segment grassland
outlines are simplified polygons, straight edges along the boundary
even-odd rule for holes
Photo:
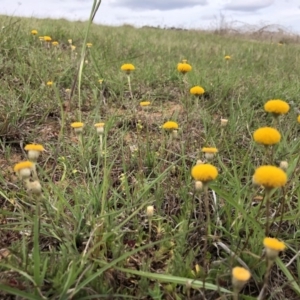
[[[197,31],[182,31],[147,28],[92,26],[87,40],[93,47],[83,50],[87,23],[16,18],[1,16],[0,21],[0,152],[0,217],[0,299],[232,299],[231,269],[236,266],[243,266],[250,270],[252,277],[240,292],[240,299],[256,299],[264,288],[264,299],[300,299],[300,243],[299,126],[297,122],[300,84],[300,45],[291,43],[280,45],[275,41],[258,41]],[[26,159],[24,146],[30,143],[41,143],[46,150],[38,160],[38,174],[42,187],[42,195],[38,197],[28,192],[13,170],[15,164]],[[282,188],[272,190],[270,207],[265,204],[265,189],[252,185],[252,177],[256,168],[266,163],[278,166],[282,160],[288,162],[288,183]],[[218,148],[218,153],[210,163],[218,168],[219,176],[210,183],[207,194],[195,191],[190,169],[200,160],[207,161],[200,149],[207,146]],[[267,279],[263,279],[267,269],[263,243],[267,214],[270,222],[269,235],[285,242],[287,248],[276,260]],[[273,148],[272,156],[252,140],[253,131],[262,126],[276,126],[282,135],[281,142]],[[264,111],[264,103],[270,99],[284,99],[292,108],[275,123],[273,117]],[[160,128],[169,119],[179,124],[178,136],[174,138]],[[132,91],[131,98],[126,74],[119,69],[123,63],[133,63],[136,69],[130,75]],[[187,58],[193,69],[183,77],[177,70],[177,63]],[[198,100],[188,92],[195,84],[205,88],[205,94]],[[93,125],[98,122],[106,122],[101,149],[98,135]],[[76,134],[70,124],[76,121],[85,122],[82,135]],[[48,35],[60,43],[56,47],[39,40],[38,36]],[[149,220],[146,213],[146,207],[154,205],[154,216]],[[209,219],[202,203],[207,195],[209,201]],[[149,99],[151,105],[145,109],[138,103]],[[77,78],[80,61],[84,62],[80,79]],[[221,127],[220,118],[228,119],[227,127]],[[68,39],[77,47],[72,52]],[[37,29],[38,35],[31,35],[31,29]],[[225,61],[224,55],[230,55],[232,59]]]

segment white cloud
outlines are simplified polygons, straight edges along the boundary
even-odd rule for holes
[[[220,15],[225,16],[225,20],[230,23],[236,21],[240,21],[250,25],[267,24],[278,24],[296,31],[300,32],[300,20],[299,0],[207,0],[203,1],[199,0],[152,0],[159,6],[154,6],[150,9],[144,8],[137,11],[130,6],[120,6],[119,3],[143,3],[139,5],[149,4],[151,0],[103,0],[95,19],[95,23],[111,25],[121,25],[126,23],[138,26],[150,25],[151,26],[176,27],[210,29],[214,28],[220,24]],[[63,18],[71,20],[88,20],[93,0],[1,0],[0,14],[44,18],[48,17],[53,18]],[[165,5],[170,8],[164,7],[158,5]],[[201,5],[194,6],[196,3]],[[174,8],[179,5],[179,8]]]
[[[207,0],[116,0],[110,2],[118,6],[129,8],[133,10],[163,10],[163,11],[183,8],[196,6],[200,5],[204,5],[208,4]]]
[[[253,11],[270,6],[274,3],[274,0],[231,0],[229,3],[225,4],[224,8],[228,10],[233,10],[250,11],[248,10]]]

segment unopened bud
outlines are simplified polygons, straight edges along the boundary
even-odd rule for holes
[[[154,206],[150,205],[152,206],[147,206],[146,213],[146,214],[148,218],[152,218],[154,214]]]

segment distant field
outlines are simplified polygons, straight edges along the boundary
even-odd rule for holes
[[[270,37],[265,34],[248,35],[149,28],[92,26],[86,37],[87,23],[0,16],[0,290],[1,299],[248,299],[300,299],[300,170],[299,166],[300,144],[299,92],[300,88],[300,46],[297,38],[282,34]],[[281,140],[273,146],[260,145],[253,137],[255,130],[266,126],[274,128],[281,133]],[[288,179],[286,183],[280,180],[276,173],[266,173],[253,185],[253,175],[261,165],[281,166]],[[275,117],[263,109],[269,99],[283,99],[289,107],[289,112]],[[263,243],[265,236],[284,241],[285,251],[275,250],[275,262],[268,256]],[[232,278],[232,269],[238,265],[251,272],[251,278],[244,281],[238,290]],[[30,177],[19,178],[14,166],[29,158],[37,168],[30,164]],[[35,162],[24,147],[29,144],[41,144],[45,149]],[[203,163],[215,166],[219,175],[210,177],[210,168],[191,176],[192,167]],[[176,67],[185,60],[193,68],[184,75]],[[201,86],[205,92],[199,96],[189,93],[193,86]],[[203,151],[203,147],[217,149],[211,160]],[[176,122],[178,129],[162,129],[166,121]],[[120,66],[134,64],[135,70],[125,73]],[[205,185],[201,190],[196,190],[195,177]],[[103,132],[94,126],[104,122]],[[84,123],[72,125],[82,129],[82,133],[70,125],[74,122]],[[49,43],[38,37],[51,36]],[[265,180],[272,186],[264,188]],[[146,101],[151,103],[147,106],[140,105]]]

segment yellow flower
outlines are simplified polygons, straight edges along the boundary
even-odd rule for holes
[[[276,115],[282,114],[286,114],[289,111],[290,107],[288,103],[284,101],[279,99],[274,99],[276,100],[270,100],[265,103],[264,107],[265,111],[272,113]]]
[[[297,118],[297,122],[300,123],[300,114]]]
[[[31,34],[33,35],[37,35],[38,31],[36,30],[31,30]]]
[[[234,267],[232,270],[232,277],[237,280],[240,281],[248,281],[251,277],[251,273],[246,269],[242,267]]]
[[[228,55],[227,55],[223,58],[226,60],[230,60],[232,58]]]
[[[82,128],[84,125],[84,123],[80,122],[73,122],[72,124],[71,122],[71,127],[75,129],[78,128]]]
[[[44,36],[43,39],[45,42],[51,42],[52,40],[53,39],[49,36]]]
[[[251,277],[251,273],[246,269],[241,267],[234,267],[232,270],[232,283],[234,290],[235,293],[239,293],[239,292]]]
[[[264,246],[267,248],[269,248],[276,251],[282,251],[286,249],[286,245],[282,242],[275,238],[265,237],[263,241]]]
[[[163,129],[170,130],[177,130],[179,126],[178,127],[178,123],[173,121],[169,121],[165,122],[162,126]]]
[[[148,106],[152,103],[149,101],[142,101],[141,103],[140,101],[140,106],[144,107],[147,106]]]
[[[33,163],[29,161],[26,161],[18,163],[14,166],[14,172],[18,172],[24,169],[31,169],[33,167]]]
[[[28,156],[29,160],[35,162],[43,151],[45,150],[43,146],[39,144],[28,144],[25,146],[25,150],[28,151]]]
[[[192,168],[191,174],[195,181],[201,181],[204,183],[214,180],[218,175],[218,171],[216,167],[210,164],[198,164]]]
[[[54,46],[58,46],[60,44],[56,41],[53,41],[52,44]]]
[[[68,42],[71,46],[72,42],[72,39],[68,39]]]
[[[201,87],[199,86],[195,86],[190,89],[190,93],[194,95],[200,95],[204,94],[205,90]]]
[[[89,48],[91,48],[92,47],[92,43],[88,43],[85,45]]]
[[[97,133],[102,134],[104,133],[104,129],[105,123],[103,122],[99,122],[101,123],[97,123],[93,125],[96,127]]]
[[[104,127],[105,125],[105,123],[103,122],[98,123],[94,124],[94,125],[96,128],[100,127]]]
[[[217,148],[209,147],[204,147],[200,150],[205,153],[217,153],[218,151],[218,149]]]
[[[254,141],[256,142],[267,146],[268,145],[273,145],[279,143],[281,139],[281,135],[277,129],[270,127],[263,127],[256,130],[253,135]]]
[[[101,85],[103,83],[104,79],[99,79],[98,81]]]
[[[281,169],[277,167],[269,165],[264,165],[266,166],[261,166],[256,169],[254,174],[253,177],[253,181],[255,184],[264,186],[266,189],[270,189],[278,187],[281,187],[285,185],[287,181],[287,174]]]
[[[121,70],[124,71],[128,74],[132,71],[136,69],[135,68],[133,64],[124,64],[121,66]]]
[[[34,164],[30,161],[25,161],[23,162],[17,163],[14,167],[14,172],[16,172],[18,176],[22,179],[27,179],[31,176],[31,172],[33,168]]]
[[[35,151],[41,152],[45,150],[43,146],[39,144],[28,144],[25,146],[25,150],[28,151],[32,150]]]
[[[185,62],[183,63],[178,63],[177,68],[177,69],[180,73],[184,74],[192,70],[192,69],[191,65]]]
[[[49,81],[45,84],[48,86],[52,86],[53,84],[53,82],[51,81]]]
[[[200,150],[205,153],[205,157],[208,161],[209,160],[213,159],[215,155],[218,151],[217,148],[207,147],[205,147]]]
[[[274,261],[278,256],[280,251],[282,251],[286,249],[286,245],[282,242],[275,238],[265,237],[263,241],[264,246],[266,251],[266,255],[269,260]]]
[[[71,44],[71,49],[73,52],[76,48],[76,46],[72,45]]]

